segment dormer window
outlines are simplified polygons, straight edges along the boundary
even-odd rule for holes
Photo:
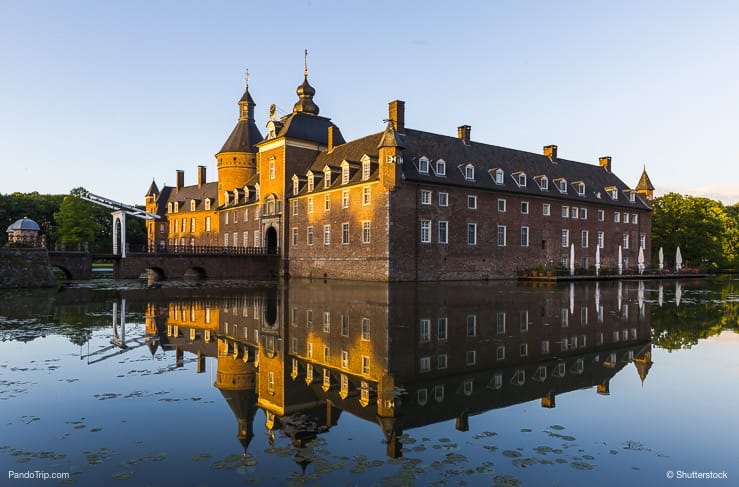
[[[258,182],[255,186],[255,200],[260,200],[260,186]]]
[[[500,185],[504,184],[504,173],[502,169],[498,168],[494,169],[489,170],[489,173],[493,179],[496,184]]]
[[[605,188],[607,193],[608,193],[612,200],[618,200],[618,189],[614,186],[609,187]]]
[[[518,171],[520,172],[513,173],[512,176],[514,180],[519,187],[526,187],[527,181],[526,174],[522,171]]]
[[[475,177],[474,165],[468,163],[464,168],[464,175],[466,180],[470,181],[474,181]]]
[[[330,187],[331,183],[331,170],[327,165],[324,169],[324,189],[326,189]]]
[[[370,161],[369,157],[365,156],[362,160],[362,180],[365,181],[369,179],[370,177],[371,170]]]
[[[554,181],[560,193],[565,194],[567,193],[567,183],[566,179],[562,178],[559,178]]]
[[[194,199],[190,201],[190,211],[195,211],[196,207],[196,202]]]
[[[419,159],[419,165],[418,167],[419,173],[424,174],[428,174],[429,170],[429,160],[427,157],[423,156]]]
[[[234,195],[233,202],[234,204],[238,204],[239,200],[239,194],[238,189],[234,189],[233,194]]]
[[[446,174],[446,164],[444,160],[443,159],[439,159],[436,163],[436,175],[439,176],[445,176]]]
[[[350,177],[349,165],[347,161],[345,161],[347,160],[343,161],[341,165],[342,171],[342,179],[341,184],[343,185],[348,184]]]
[[[229,205],[230,201],[230,193],[227,191],[225,191],[224,194],[224,203],[225,205]]]
[[[311,193],[314,189],[314,183],[315,181],[313,173],[309,170],[307,177],[307,191]]]
[[[208,211],[211,209],[211,202],[210,198],[206,198],[204,204],[205,210]]]
[[[632,190],[628,190],[629,201],[633,203],[634,201],[635,203],[636,193],[636,192]]]
[[[171,202],[169,202],[167,206],[167,211],[168,213],[172,213],[173,211],[173,206]]]
[[[293,175],[292,180],[292,192],[293,196],[296,196],[299,192],[299,179],[297,175]]]
[[[573,183],[573,186],[576,191],[578,195],[583,196],[585,195],[585,186],[584,182],[580,181],[578,181]]]
[[[546,175],[540,175],[542,176],[537,176],[534,178],[541,191],[548,191],[548,179]]]
[[[179,204],[180,203],[176,202],[174,204],[174,211],[176,214],[179,210]]]

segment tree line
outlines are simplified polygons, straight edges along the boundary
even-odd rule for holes
[[[51,249],[62,243],[67,248],[75,248],[87,244],[92,253],[112,253],[112,223],[111,210],[91,203],[81,198],[87,191],[83,188],[76,188],[66,195],[41,194],[37,192],[25,193],[0,194],[0,225],[3,231],[0,237],[0,246],[7,246],[7,234],[4,230],[14,222],[25,217],[32,219],[38,223],[46,240],[47,247]],[[127,218],[126,223],[127,241],[132,248],[143,248],[147,241],[145,222],[137,218]]]

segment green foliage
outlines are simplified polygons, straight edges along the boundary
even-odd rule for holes
[[[669,193],[654,200],[654,208],[652,224],[652,234],[653,250],[663,247],[668,263],[679,245],[685,265],[713,270],[731,268],[736,269],[738,263],[739,241],[739,208],[728,209],[718,202],[705,198],[679,195],[675,193]],[[658,252],[652,252],[656,256]]]
[[[55,230],[54,212],[57,211],[64,197],[63,195],[44,195],[34,192],[32,193],[15,193],[7,195],[0,194],[0,225],[1,229],[0,240],[0,246],[4,246],[7,242],[7,235],[5,231],[9,225],[21,218],[27,217],[37,222],[41,228],[43,234],[49,242],[54,242]]]
[[[69,195],[65,197],[58,211],[54,216],[58,226],[57,231],[57,241],[66,243],[64,245],[90,243],[94,242],[97,235],[101,233],[103,227],[96,217],[96,206],[80,197],[86,194],[84,188],[74,188]]]

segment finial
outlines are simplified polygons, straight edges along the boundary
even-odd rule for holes
[[[304,51],[304,75],[306,78],[308,74],[307,65],[307,59],[308,51],[306,48]]]
[[[246,84],[246,88],[248,89],[249,83],[249,72],[248,67],[246,70],[244,79]]]

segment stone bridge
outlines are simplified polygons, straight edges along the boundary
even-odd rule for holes
[[[86,280],[92,278],[92,257],[90,253],[86,251],[48,251],[50,267],[61,269],[68,279],[77,280]]]
[[[254,254],[208,254],[138,253],[128,252],[125,258],[117,258],[114,262],[114,279],[134,279],[140,277],[143,273],[150,272],[159,280],[166,279],[199,278],[228,279],[272,279],[278,277],[280,259],[279,255]]]

